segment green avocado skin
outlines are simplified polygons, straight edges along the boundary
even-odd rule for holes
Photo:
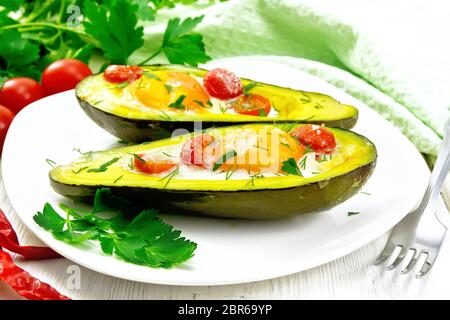
[[[108,132],[117,137],[128,142],[139,143],[147,141],[153,141],[170,137],[174,131],[182,129],[192,132],[199,129],[195,127],[195,122],[179,121],[138,120],[121,117],[101,110],[93,106],[87,102],[77,97],[79,103],[82,109],[95,123]],[[308,123],[323,125],[329,127],[333,127],[349,129],[355,126],[358,119],[358,115],[344,119],[327,121],[308,121]],[[201,122],[202,129],[207,129],[213,127],[221,127],[225,126],[236,125],[236,122]],[[267,121],[267,123],[273,123],[273,121]],[[297,121],[291,121],[294,123],[300,123]],[[257,123],[264,123],[263,120]]]
[[[123,197],[143,207],[153,207],[159,209],[162,213],[204,215],[213,217],[261,220],[289,218],[297,215],[322,211],[340,204],[358,192],[369,178],[374,170],[376,159],[371,162],[354,170],[328,180],[301,186],[283,189],[242,190],[238,191],[192,191],[188,190],[178,191],[162,189],[153,189],[134,187],[111,187],[111,191],[115,195]],[[56,192],[66,197],[79,201],[91,203],[96,190],[103,186],[80,186],[61,183],[51,179],[51,184]]]

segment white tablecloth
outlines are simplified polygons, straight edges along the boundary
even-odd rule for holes
[[[410,276],[401,275],[394,271],[388,272],[372,264],[385,245],[389,234],[385,234],[357,251],[332,262],[307,271],[271,280],[239,285],[199,287],[152,285],[123,280],[100,274],[79,266],[81,282],[78,289],[72,278],[74,270],[78,271],[73,262],[64,258],[41,261],[25,261],[17,259],[18,265],[43,281],[48,283],[64,294],[74,299],[416,299],[420,298],[450,299],[450,270],[450,245],[448,240],[444,245],[432,273],[425,279],[416,279]],[[0,175],[0,207],[11,221],[22,244],[35,245],[43,245],[19,220],[7,198]],[[16,294],[4,284],[0,283],[0,299],[17,299]]]

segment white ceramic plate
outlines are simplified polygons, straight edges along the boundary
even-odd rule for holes
[[[28,228],[49,246],[70,260],[98,272],[121,278],[143,282],[176,285],[218,285],[249,282],[279,277],[311,268],[345,255],[369,242],[390,229],[414,207],[424,192],[430,174],[422,157],[413,145],[397,130],[374,111],[342,91],[315,77],[283,65],[260,61],[256,59],[235,58],[217,61],[209,66],[221,66],[232,70],[241,76],[278,85],[330,94],[339,100],[359,107],[360,119],[354,131],[366,136],[375,143],[379,154],[376,170],[363,190],[371,195],[361,193],[335,208],[313,215],[306,215],[283,221],[244,221],[175,216],[163,216],[167,221],[183,231],[184,235],[199,244],[195,257],[181,266],[171,269],[154,269],[126,263],[116,258],[104,255],[96,244],[80,247],[72,246],[56,240],[47,232],[39,228],[31,218],[47,201],[55,206],[64,199],[50,189],[48,178],[49,165],[45,162],[47,158],[62,164],[77,158],[73,148],[77,147],[84,151],[105,149],[117,145],[117,139],[96,126],[79,108],[73,90],[42,99],[25,108],[16,118],[9,130],[5,145],[2,168],[5,186],[9,197],[17,213]],[[348,211],[359,211],[359,215],[347,216]]]

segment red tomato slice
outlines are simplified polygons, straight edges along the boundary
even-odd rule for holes
[[[252,94],[241,95],[236,101],[231,104],[233,108],[237,113],[245,115],[262,116],[267,116],[271,110],[271,106],[270,101],[266,98],[260,95]]]
[[[106,80],[113,83],[132,82],[140,78],[144,74],[144,70],[137,66],[115,65],[111,65],[106,68],[104,72],[104,76]]]
[[[303,144],[308,146],[316,152],[327,153],[327,154],[332,153],[336,145],[336,141],[334,136],[332,132],[325,127],[321,127],[314,129],[312,125],[311,124],[298,127],[289,134],[297,139]]]
[[[161,173],[169,170],[175,167],[177,165],[173,163],[162,162],[160,163],[144,160],[142,157],[145,155],[137,155],[139,156],[134,158],[134,167],[139,171],[144,173],[153,174]]]
[[[190,165],[195,165],[200,167],[204,167],[203,151],[206,147],[214,141],[214,137],[206,134],[201,134],[196,136],[192,139],[184,144],[182,150],[181,155],[181,159],[183,163]]]
[[[203,83],[205,88],[210,95],[219,99],[224,100],[235,98],[242,94],[243,90],[241,80],[238,76],[231,72],[225,69],[221,68],[216,68],[206,73]]]

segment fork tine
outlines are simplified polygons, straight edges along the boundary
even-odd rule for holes
[[[403,267],[400,272],[401,274],[405,274],[412,270],[414,267],[417,261],[416,257],[417,251],[415,248],[410,248],[406,256],[411,252],[412,254],[408,262],[407,262],[406,266]]]
[[[400,251],[396,259],[390,264],[386,266],[386,269],[390,271],[391,270],[392,270],[400,264],[400,263],[406,255],[407,251],[402,245],[397,245],[396,247],[400,248]]]
[[[435,259],[436,261],[437,254],[434,252],[429,253],[431,252],[422,251],[422,254],[426,254],[427,256],[425,261],[422,267],[418,273],[416,274],[416,278],[421,278],[427,274],[431,268],[434,263]]]
[[[388,240],[388,242],[384,248],[382,252],[374,262],[375,265],[378,265],[384,263],[392,254],[393,253],[396,246]]]

